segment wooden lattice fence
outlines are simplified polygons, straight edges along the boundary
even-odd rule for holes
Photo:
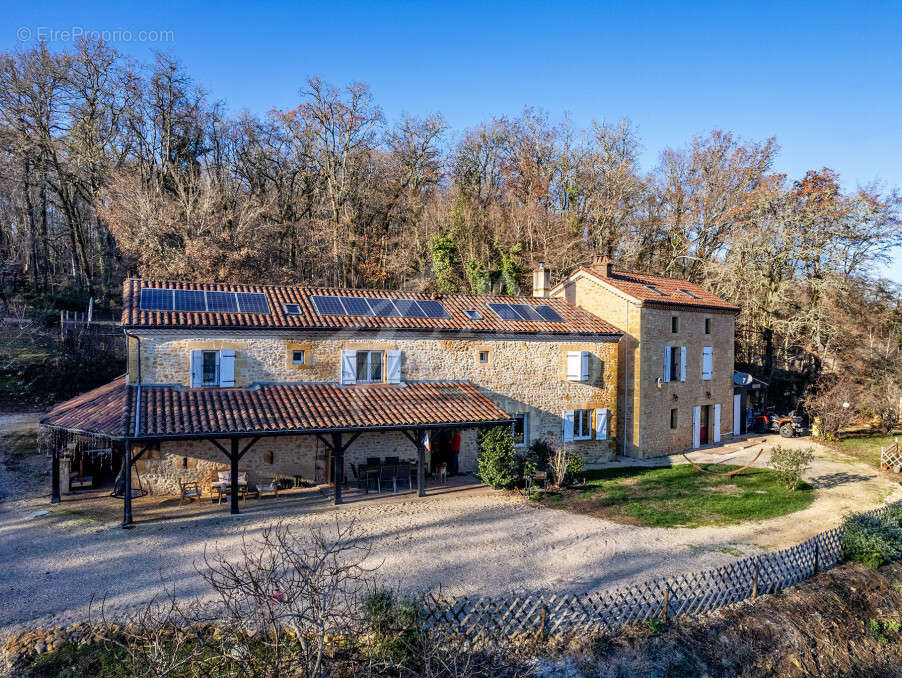
[[[885,470],[891,470],[897,472],[902,472],[902,453],[899,448],[899,443],[898,438],[893,443],[885,448],[881,447],[881,468]]]
[[[448,598],[430,595],[426,597],[426,626],[472,638],[487,637],[507,637],[530,634],[545,636],[575,632],[595,632],[654,619],[665,620],[684,615],[698,615],[781,590],[799,583],[819,572],[833,567],[842,560],[842,528],[838,527],[819,534],[800,544],[783,550],[738,560],[723,567],[584,594],[538,595]],[[880,517],[888,510],[884,507],[866,513]]]

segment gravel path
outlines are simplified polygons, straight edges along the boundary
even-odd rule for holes
[[[373,564],[381,564],[379,575],[388,583],[410,590],[441,590],[448,594],[491,594],[532,590],[577,592],[725,564],[741,553],[750,554],[795,543],[838,522],[845,511],[871,507],[883,501],[900,486],[878,472],[821,447],[809,478],[820,489],[811,508],[782,518],[724,528],[670,529],[635,527],[549,509],[475,485],[451,486],[420,500],[410,494],[357,501],[333,508],[326,494],[316,488],[293,496],[248,501],[241,516],[229,517],[224,506],[198,505],[167,508],[148,513],[136,506],[135,517],[142,522],[132,531],[117,528],[120,503],[107,497],[67,501],[51,508],[47,496],[47,458],[37,458],[31,477],[41,482],[44,494],[12,495],[0,507],[0,633],[35,623],[61,624],[83,618],[92,599],[106,598],[113,608],[143,601],[162,591],[161,577],[180,594],[204,594],[203,584],[194,568],[208,544],[234,545],[243,529],[252,534],[272,520],[281,519],[300,530],[352,520],[372,539]],[[758,448],[730,449],[694,455],[695,459],[744,464]],[[0,462],[0,488],[21,487],[15,477]]]

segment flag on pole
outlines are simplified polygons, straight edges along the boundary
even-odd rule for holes
[[[424,448],[426,452],[431,452],[431,439],[430,434],[427,430],[423,436],[422,443]]]

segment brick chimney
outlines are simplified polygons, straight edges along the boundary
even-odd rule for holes
[[[533,273],[533,288],[532,297],[547,297],[550,291],[550,273],[545,267],[544,263],[539,263],[538,268]]]
[[[613,261],[606,256],[604,257],[595,257],[593,262],[591,268],[605,277],[612,278],[613,270]]]

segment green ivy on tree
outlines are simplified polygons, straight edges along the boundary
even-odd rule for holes
[[[429,247],[432,258],[432,270],[439,291],[445,293],[452,293],[457,291],[457,282],[454,273],[454,262],[457,258],[457,247],[450,234],[436,234],[429,240]]]

